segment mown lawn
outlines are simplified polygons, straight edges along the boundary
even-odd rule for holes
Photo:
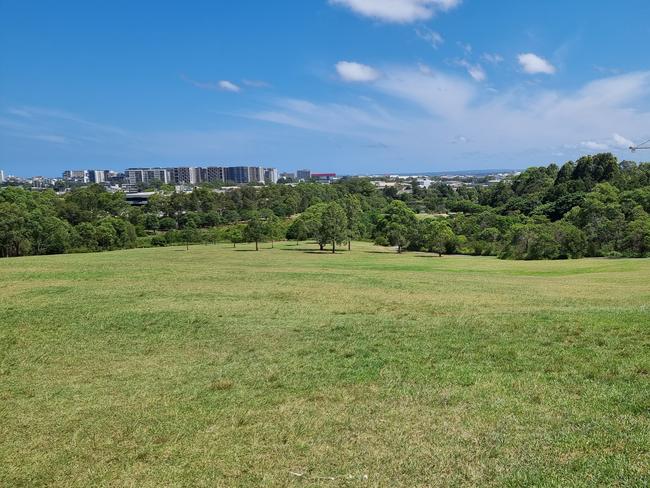
[[[511,262],[479,257],[434,257],[423,254],[397,254],[366,244],[354,244],[352,253],[320,254],[313,245],[276,244],[276,248],[251,253],[251,246],[146,249],[96,254],[0,259],[0,486],[424,486],[648,486],[650,482],[650,260],[586,260],[554,262]]]

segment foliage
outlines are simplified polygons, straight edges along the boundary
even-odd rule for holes
[[[331,243],[332,247],[332,253],[336,252],[336,244],[344,241],[348,239],[350,235],[348,225],[348,221],[345,210],[337,202],[332,202],[327,205],[323,212],[318,233],[321,241]]]
[[[255,250],[259,252],[259,242],[263,241],[268,237],[267,230],[268,230],[265,224],[261,219],[257,213],[254,213],[251,217],[244,229],[243,235],[246,242],[255,242]]]
[[[377,228],[376,235],[376,242],[397,247],[397,252],[401,253],[403,248],[407,247],[416,234],[416,229],[417,221],[415,213],[403,202],[399,200],[393,200],[380,218]]]
[[[378,191],[367,178],[345,178],[330,185],[303,183],[292,185],[245,186],[233,191],[223,191],[204,185],[188,193],[176,193],[162,186],[145,207],[129,207],[122,193],[110,193],[98,185],[76,187],[60,196],[51,191],[34,192],[18,187],[0,187],[0,257],[110,250],[134,247],[139,240],[162,233],[166,243],[219,242],[275,242],[285,239],[300,241],[315,240],[323,250],[329,244],[347,242],[350,250],[352,240],[372,240],[383,245],[396,247],[397,251],[422,250],[444,254],[457,253],[498,256],[511,259],[556,259],[615,255],[641,258],[649,254],[647,236],[650,207],[650,163],[618,162],[612,154],[596,154],[563,164],[529,168],[517,175],[499,182],[454,188],[440,180],[426,188],[414,180]],[[332,202],[344,211],[346,227],[342,238],[337,225],[332,227]]]

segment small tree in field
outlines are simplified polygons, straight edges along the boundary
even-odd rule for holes
[[[228,240],[233,243],[233,247],[236,248],[236,244],[239,243],[244,242],[244,237],[242,229],[239,225],[235,225],[230,227],[226,230],[225,235]]]
[[[348,236],[348,224],[346,214],[342,207],[337,203],[331,203],[324,209],[321,220],[319,235],[323,242],[331,243],[332,247],[332,253],[336,253],[336,244],[339,243],[344,242]]]
[[[287,239],[296,239],[296,245],[299,245],[300,240],[305,240],[310,237],[308,229],[304,219],[299,217],[292,222],[287,231]]]
[[[410,243],[410,231],[408,227],[396,222],[392,222],[387,225],[386,231],[386,237],[390,245],[397,247],[398,254],[401,253],[403,248],[407,247]]]
[[[305,233],[308,237],[316,239],[319,244],[320,250],[324,250],[324,246],[327,242],[320,234],[322,218],[323,214],[328,205],[324,203],[319,203],[311,206],[304,211],[298,218],[303,221],[305,228]]]
[[[275,240],[281,240],[284,236],[284,227],[282,224],[282,222],[274,213],[270,212],[266,217],[264,224],[264,233],[271,241],[271,248],[273,248]]]
[[[266,228],[265,223],[261,220],[257,214],[254,214],[247,224],[244,230],[244,237],[247,242],[255,242],[255,250],[259,252],[259,242],[263,240],[266,236],[265,234]]]
[[[348,231],[348,250],[351,250],[351,241],[354,239],[359,239],[363,234],[363,224],[362,220],[363,212],[359,197],[356,195],[348,195],[343,201],[342,203],[345,210],[348,224],[347,223]]]

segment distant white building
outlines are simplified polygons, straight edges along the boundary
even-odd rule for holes
[[[429,189],[428,188],[432,185],[436,182],[428,178],[422,178],[424,179],[419,179],[417,180],[421,187]]]
[[[0,183],[4,183],[5,179],[4,175],[4,171],[2,170],[0,170]]]
[[[67,170],[63,172],[63,179],[67,181],[71,181],[83,183],[88,183],[89,181],[88,170]]]
[[[279,178],[278,170],[275,168],[265,168],[264,171],[264,179],[265,183],[270,184],[276,184]]]
[[[195,185],[201,182],[201,168],[189,167],[174,167],[168,169],[170,174],[171,182],[175,184],[182,184]]]
[[[88,181],[92,183],[100,184],[105,182],[106,181],[106,177],[107,171],[103,170],[89,170],[87,171],[88,177]]]

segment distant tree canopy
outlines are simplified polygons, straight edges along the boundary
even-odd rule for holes
[[[359,239],[394,247],[398,253],[406,250],[430,252],[440,255],[455,253],[498,256],[505,259],[564,259],[591,256],[650,257],[650,163],[619,162],[612,154],[604,153],[545,167],[532,167],[513,177],[489,186],[481,179],[473,186],[454,187],[439,181],[426,188],[414,181],[406,182],[412,191],[401,191],[396,187],[380,191],[366,178],[345,178],[330,185],[307,183],[291,185],[246,186],[234,191],[218,192],[206,185],[187,193],[175,193],[163,184],[152,185],[160,191],[143,207],[129,207],[122,193],[110,193],[98,185],[74,188],[60,197],[51,190],[37,192],[10,186],[0,188],[0,257],[113,250],[145,245],[167,245],[177,243],[229,241],[235,245],[245,241],[259,243],[287,239],[316,241],[322,250]]]

